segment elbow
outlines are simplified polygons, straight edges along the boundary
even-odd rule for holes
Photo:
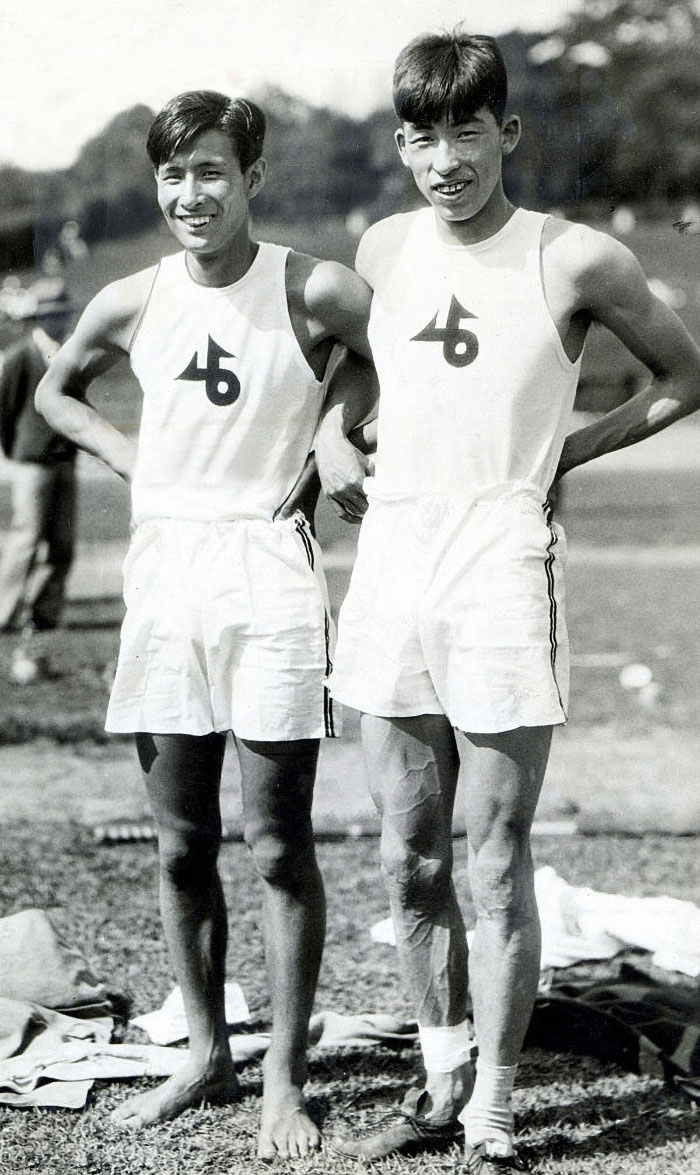
[[[40,415],[45,416],[46,412],[45,408],[47,396],[43,384],[42,380],[37,387],[34,394],[34,406],[36,410]]]
[[[45,384],[43,379],[37,387],[34,396],[34,405],[37,413],[45,418],[49,424],[55,425],[53,410],[55,402],[50,390]]]

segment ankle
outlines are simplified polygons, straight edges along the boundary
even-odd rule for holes
[[[457,1118],[467,1103],[471,1095],[474,1083],[474,1064],[470,1061],[447,1073],[426,1071],[425,1089],[430,1099],[430,1108],[427,1115],[430,1119],[449,1121]]]
[[[508,1158],[513,1152],[514,1118],[512,1104],[512,1095],[517,1066],[491,1066],[478,1057],[476,1067],[476,1078],[471,1098],[460,1116],[465,1129],[465,1140],[472,1147],[484,1142],[490,1153]]]

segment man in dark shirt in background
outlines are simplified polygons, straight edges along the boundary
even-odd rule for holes
[[[34,391],[72,324],[73,312],[64,289],[60,288],[37,302],[31,313],[32,328],[23,340],[12,345],[0,359],[0,446],[10,462],[12,517],[0,557],[0,631],[41,631],[55,628],[60,618],[64,600],[66,581],[74,554],[76,490],[75,446],[56,434],[34,408]]]

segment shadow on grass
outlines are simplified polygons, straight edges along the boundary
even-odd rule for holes
[[[656,1085],[652,1088],[628,1088],[623,1092],[608,1094],[596,1091],[577,1102],[555,1105],[523,1115],[520,1122],[521,1131],[527,1136],[535,1132],[545,1134],[545,1139],[528,1141],[528,1147],[532,1155],[541,1158],[591,1160],[603,1155],[632,1156],[636,1154],[648,1156],[661,1146],[670,1143],[698,1143],[698,1115],[695,1105],[673,1093],[668,1087]]]

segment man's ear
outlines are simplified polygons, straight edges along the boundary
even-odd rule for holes
[[[503,155],[509,155],[516,148],[521,136],[521,123],[520,118],[516,115],[512,115],[505,119],[501,129]]]
[[[249,166],[246,173],[246,177],[248,193],[248,198],[253,199],[263,187],[266,179],[267,164],[265,159],[261,157]]]
[[[395,132],[394,137],[403,165],[407,167],[409,166],[406,158],[406,139],[403,127],[399,127]]]

